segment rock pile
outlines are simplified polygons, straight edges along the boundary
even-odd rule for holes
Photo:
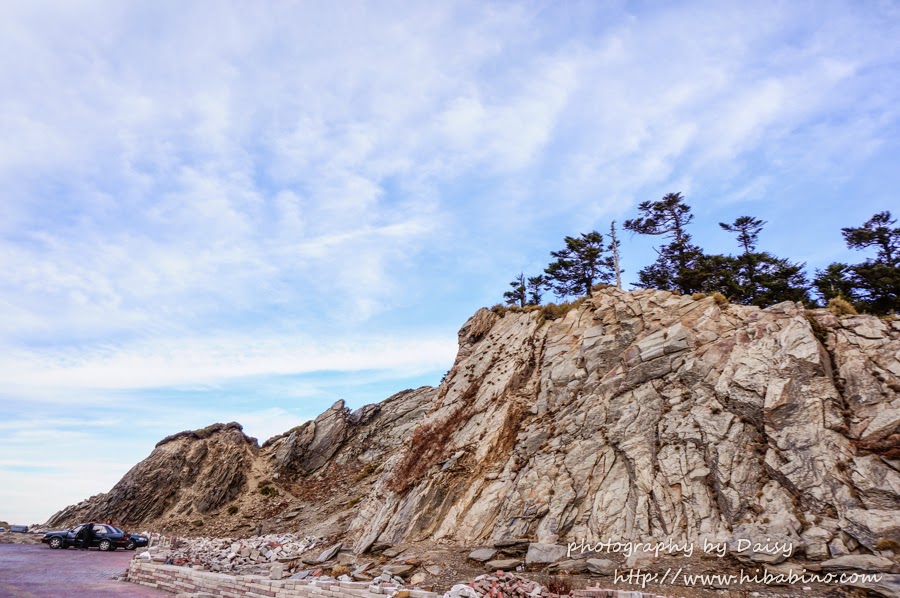
[[[320,543],[321,539],[295,534],[272,534],[245,539],[199,537],[181,540],[169,554],[165,563],[197,568],[215,572],[245,574],[267,570],[272,564],[298,561],[302,553],[306,552]]]
[[[515,574],[501,571],[497,571],[495,574],[478,576],[469,586],[475,593],[479,597],[487,596],[491,598],[524,597],[536,598],[540,596],[549,594],[549,590],[540,584]],[[449,594],[453,594],[452,588]]]

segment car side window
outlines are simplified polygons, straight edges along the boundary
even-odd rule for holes
[[[104,525],[99,525],[95,524],[93,530],[95,534],[104,534],[108,533],[108,531]]]
[[[82,530],[83,526],[84,525],[79,525],[76,527],[72,530],[75,534],[77,534]]]

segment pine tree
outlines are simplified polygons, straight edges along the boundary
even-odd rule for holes
[[[547,285],[547,280],[545,276],[541,274],[533,277],[529,277],[526,284],[527,296],[527,303],[530,305],[540,305],[541,303],[543,292]]]
[[[595,230],[589,233],[583,233],[578,237],[565,237],[565,248],[559,251],[551,252],[551,256],[557,259],[545,269],[548,287],[552,289],[557,296],[564,298],[569,296],[590,295],[592,286],[599,281],[608,282],[612,277],[611,259],[604,256],[603,236]]]
[[[727,296],[737,303],[756,305],[763,307],[784,301],[808,301],[808,291],[809,285],[803,272],[804,264],[795,264],[786,259],[779,258],[767,252],[756,252],[757,238],[766,222],[749,216],[741,216],[731,224],[719,223],[724,230],[736,233],[739,245],[744,249],[741,255],[731,258],[733,289]]]
[[[518,305],[521,307],[525,307],[527,298],[526,295],[526,280],[523,272],[514,279],[509,284],[512,290],[505,292],[503,296],[508,305]]]
[[[824,270],[816,269],[813,284],[825,303],[834,298],[840,297],[852,303],[859,303],[859,296],[852,266],[842,263],[830,263]]]
[[[687,295],[704,289],[706,274],[703,267],[703,251],[691,242],[691,237],[684,228],[692,221],[693,216],[680,193],[669,193],[657,202],[644,201],[637,207],[642,217],[625,221],[624,228],[638,234],[668,236],[672,242],[657,249],[658,256],[655,263],[638,271],[639,283],[635,285],[643,288],[676,289]]]
[[[896,269],[900,260],[900,228],[892,226],[897,223],[888,210],[876,214],[860,227],[852,227],[842,228],[842,234],[848,247],[852,249],[864,249],[870,247],[876,247],[878,251],[875,261]]]
[[[841,230],[848,248],[857,249],[876,248],[876,258],[851,266],[852,276],[859,302],[866,310],[879,314],[895,313],[900,311],[900,227],[896,227],[896,221],[888,210],[876,214],[860,227],[848,227]]]

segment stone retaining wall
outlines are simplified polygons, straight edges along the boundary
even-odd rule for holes
[[[190,568],[163,564],[135,558],[130,563],[127,578],[129,582],[173,593],[206,593],[227,598],[385,598],[396,593],[398,598],[440,598],[439,594],[422,590],[402,590],[397,593],[397,587],[389,585],[377,586],[362,582],[343,582],[327,580],[274,580],[259,576],[246,575],[238,576],[194,570]],[[595,588],[573,591],[573,598],[667,598],[655,594],[636,591],[611,590]]]
[[[238,576],[194,570],[190,568],[156,563],[134,558],[129,566],[127,581],[173,593],[207,593],[228,598],[261,597],[290,598],[385,598],[397,590],[396,586],[377,586],[362,582],[317,581],[284,579],[274,580],[259,576],[248,575]],[[408,590],[408,598],[439,598],[438,594],[420,590]]]

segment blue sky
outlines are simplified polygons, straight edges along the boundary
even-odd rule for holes
[[[760,248],[806,262],[810,270],[836,260],[859,260],[843,246],[839,230],[897,205],[900,182],[900,6],[895,2],[338,2],[72,2],[0,3],[0,265],[0,519],[23,523],[42,521],[57,509],[108,488],[166,434],[235,419],[261,440],[314,416],[341,397],[354,408],[405,388],[437,383],[455,355],[457,329],[478,307],[497,303],[515,273],[539,273],[563,238],[633,216],[635,203],[680,190],[695,210],[694,239],[708,251],[733,251],[734,241],[715,224],[746,213],[768,220]],[[623,237],[625,280],[652,259],[653,240]]]

